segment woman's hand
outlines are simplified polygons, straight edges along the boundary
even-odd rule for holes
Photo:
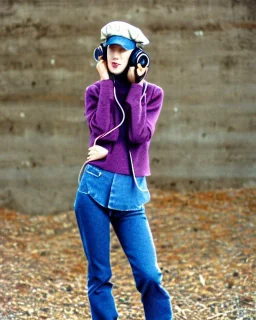
[[[104,158],[108,154],[108,150],[107,149],[102,147],[98,145],[94,145],[87,150],[89,150],[87,160],[90,161],[96,160]]]
[[[137,66],[137,74],[138,76],[142,76],[144,73],[145,75],[139,83],[141,85],[143,85],[144,77],[145,77],[148,70],[148,67],[145,67],[143,68],[140,63]],[[135,67],[130,67],[128,71],[127,78],[128,76],[128,80],[132,83],[135,83],[136,80],[135,75]]]
[[[102,55],[100,58],[99,56],[99,60],[96,66],[96,68],[100,76],[100,80],[105,80],[109,79],[108,69],[107,66],[107,62],[103,60],[103,59]]]

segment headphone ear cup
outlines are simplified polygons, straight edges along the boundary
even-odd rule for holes
[[[130,65],[128,66],[135,66],[136,64],[136,58],[137,48],[135,48],[132,52],[130,56],[128,64]]]
[[[107,58],[107,47],[103,46],[103,44],[99,44],[101,45],[94,50],[94,55],[93,53],[94,58],[97,62],[99,61],[99,57],[102,56],[103,56],[103,60],[106,60]]]
[[[146,76],[147,72],[146,70],[143,75],[139,76],[137,72],[137,66],[139,63],[142,67],[143,68],[149,67],[150,63],[150,59],[148,55],[142,50],[139,48],[135,48],[132,52],[129,59],[129,63],[128,63],[130,67],[135,67],[134,72],[135,82],[138,83]]]
[[[138,63],[140,63],[143,68],[148,67],[149,67],[150,63],[150,59],[148,55],[143,51],[141,51],[138,56],[137,59]]]
[[[149,67],[150,63],[150,59],[148,55],[142,50],[139,48],[135,48],[132,52],[129,59],[129,65],[135,67],[140,63],[143,68],[148,67]]]

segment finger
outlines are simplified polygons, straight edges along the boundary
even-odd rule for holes
[[[95,145],[88,148],[89,151],[96,150],[96,146]]]
[[[100,67],[100,66],[105,64],[105,61],[103,60],[98,60],[97,65],[95,66],[99,67]]]
[[[137,66],[139,69],[140,70],[144,69],[143,68],[139,62]]]
[[[92,155],[87,158],[90,162],[91,161],[96,160],[100,158],[100,157],[96,155]]]
[[[91,154],[93,155],[89,155],[87,159],[91,160],[95,160],[99,157],[95,154]]]
[[[137,69],[137,73],[140,77],[141,76],[143,75],[145,71],[143,67],[142,69]]]
[[[142,68],[138,70],[137,71],[137,72],[139,76],[146,75],[147,71],[148,71],[148,67],[144,67],[146,68]]]
[[[96,153],[95,150],[92,150],[87,154],[91,156],[97,155],[97,151]]]

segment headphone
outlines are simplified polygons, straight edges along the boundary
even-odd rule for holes
[[[137,65],[140,64],[143,68],[147,67],[149,68],[150,63],[150,59],[147,53],[146,53],[141,49],[137,47],[132,51],[128,63],[128,67],[132,66],[135,67],[135,82],[138,83],[144,78],[146,71],[143,75],[139,76],[137,73]],[[93,54],[94,58],[97,62],[99,61],[99,57],[102,56],[103,60],[107,61],[107,47],[103,45],[105,44],[101,42],[100,46],[95,49]]]

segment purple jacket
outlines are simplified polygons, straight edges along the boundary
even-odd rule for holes
[[[97,144],[102,146],[108,149],[108,154],[105,158],[98,160],[90,161],[90,163],[108,171],[123,174],[132,175],[129,153],[131,151],[134,169],[136,176],[148,176],[151,174],[149,160],[149,147],[162,106],[164,93],[160,87],[148,82],[146,94],[141,101],[143,87],[138,84],[129,84],[116,80],[115,86],[118,99],[125,112],[125,121],[121,126],[103,138],[97,140]],[[90,146],[92,146],[95,138],[117,126],[122,121],[122,113],[114,97],[114,85],[113,80],[98,81],[86,88],[85,93],[85,110],[84,114],[87,120],[90,132]]]

